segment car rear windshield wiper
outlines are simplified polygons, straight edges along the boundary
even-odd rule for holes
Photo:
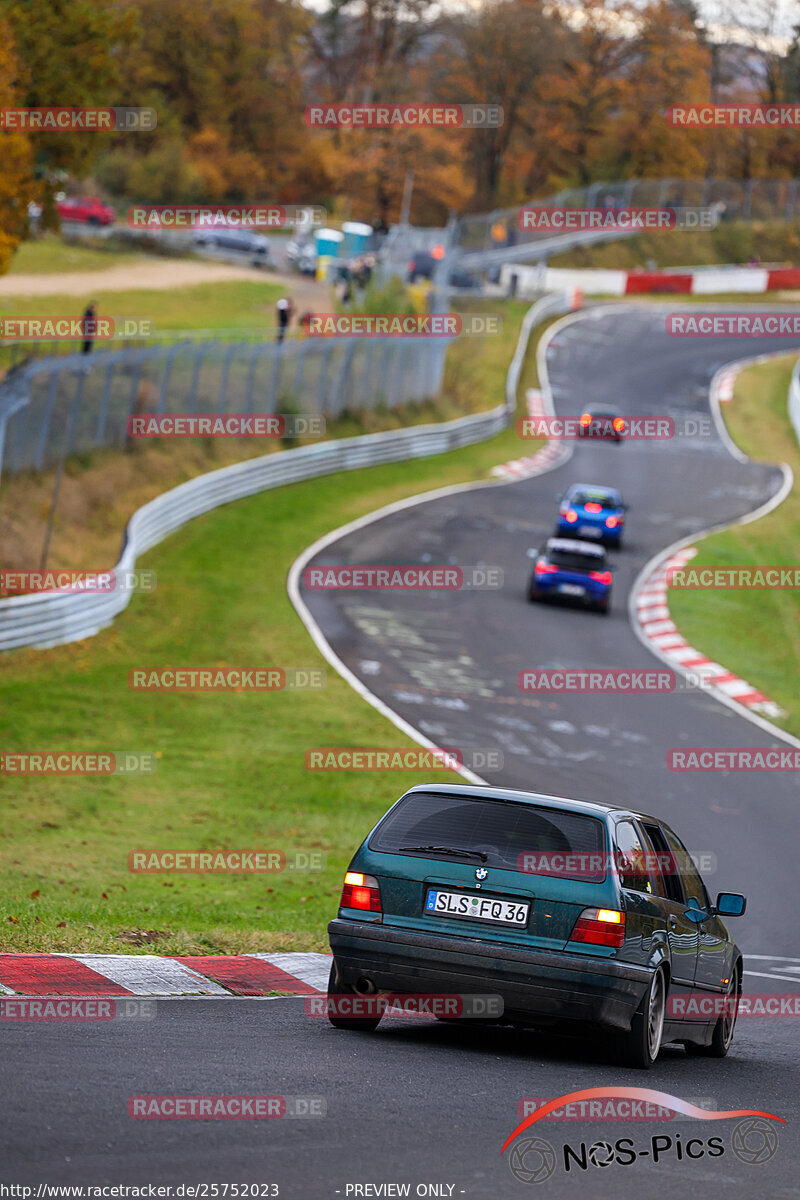
[[[435,852],[477,858],[485,862],[488,858],[487,854],[480,851],[463,848],[432,845],[418,845],[416,846],[406,846],[400,847],[400,851],[420,851]]]

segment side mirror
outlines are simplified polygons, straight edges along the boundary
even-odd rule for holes
[[[535,558],[539,557],[540,551],[536,548],[530,548],[526,550],[526,555],[530,558]]]
[[[715,910],[718,915],[723,916],[742,916],[746,910],[746,899],[742,894],[721,892],[717,896],[715,904]]]
[[[554,495],[557,502],[560,502],[564,500],[564,494],[558,493]]]

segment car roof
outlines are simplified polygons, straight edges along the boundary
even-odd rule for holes
[[[547,540],[547,551],[561,551],[582,554],[588,557],[605,558],[606,552],[604,548],[593,543],[572,539],[552,537]]]
[[[571,485],[568,489],[569,494],[576,492],[599,493],[607,496],[613,498],[621,499],[621,494],[617,489],[603,485],[576,483]]]
[[[612,816],[629,815],[662,825],[667,825],[663,821],[641,811],[621,806],[598,802],[531,792],[519,789],[460,784],[446,784],[432,783],[416,785],[407,790],[404,795],[418,792],[467,797],[479,799],[501,800],[547,807],[564,809],[597,817],[604,815]]]

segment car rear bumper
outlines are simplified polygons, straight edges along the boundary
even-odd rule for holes
[[[341,983],[353,987],[361,976],[370,980],[378,990],[402,993],[488,993],[501,995],[507,1017],[549,1024],[567,1021],[626,1031],[651,981],[653,970],[611,959],[540,950],[530,950],[464,938],[456,938],[337,918],[327,928]]]

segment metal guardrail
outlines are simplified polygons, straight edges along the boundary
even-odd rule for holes
[[[23,647],[46,648],[93,636],[110,623],[129,604],[134,584],[131,578],[137,558],[193,518],[216,507],[276,487],[342,471],[439,454],[484,440],[502,431],[513,417],[519,376],[531,328],[547,318],[571,310],[572,293],[556,293],[537,301],[525,316],[516,352],[508,373],[505,401],[490,411],[439,424],[416,427],[315,444],[238,463],[198,477],[168,491],[137,510],[126,529],[123,553],[115,568],[115,590],[95,593],[62,591],[15,596],[0,601],[0,651]]]
[[[799,444],[800,442],[800,358],[793,367],[790,382],[788,396],[788,414]]]

